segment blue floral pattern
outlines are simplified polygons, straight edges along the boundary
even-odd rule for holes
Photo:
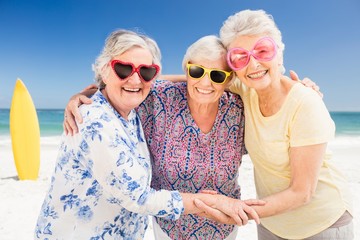
[[[37,223],[35,231],[35,239],[143,239],[148,222],[148,214],[173,220],[177,220],[184,211],[182,199],[178,191],[153,190],[150,186],[152,172],[151,171],[150,156],[140,121],[135,111],[131,111],[126,122],[106,100],[99,90],[92,98],[93,104],[81,106],[80,111],[84,120],[79,126],[79,134],[72,137],[63,135],[56,164],[54,173],[51,179],[51,186],[45,198]]]

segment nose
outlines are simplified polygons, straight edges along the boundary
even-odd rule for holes
[[[135,72],[129,77],[128,81],[134,84],[136,84],[141,83],[141,79],[139,74],[140,74],[139,72]]]
[[[260,64],[259,61],[254,58],[254,56],[250,55],[249,64],[248,62],[248,67],[251,67],[256,69]]]
[[[202,83],[207,85],[211,85],[211,83],[210,72],[208,72],[210,71],[206,72],[201,80]]]

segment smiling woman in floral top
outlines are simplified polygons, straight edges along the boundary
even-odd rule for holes
[[[242,218],[248,214],[258,220],[256,212],[242,201],[220,195],[179,193],[178,191],[155,190],[150,187],[151,177],[151,170],[150,155],[139,118],[134,109],[146,98],[150,90],[152,80],[160,73],[160,52],[155,42],[146,36],[124,30],[119,30],[112,33],[108,38],[104,48],[94,66],[96,78],[100,88],[92,97],[92,104],[81,106],[80,112],[84,121],[79,126],[79,133],[73,136],[63,135],[54,174],[51,179],[51,186],[45,198],[36,226],[35,239],[143,239],[147,224],[148,214],[173,220],[178,219],[181,214],[200,213],[193,203],[195,198],[199,198],[233,218],[237,223],[242,224]],[[220,218],[227,219],[224,214],[219,213]]]

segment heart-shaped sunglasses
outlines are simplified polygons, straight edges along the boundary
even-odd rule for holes
[[[153,64],[149,65],[143,64],[138,65],[138,67],[135,67],[133,63],[120,61],[121,60],[111,60],[111,65],[114,71],[120,80],[124,80],[129,77],[133,75],[136,72],[140,78],[142,80],[145,82],[149,82],[154,79],[157,74],[159,73],[160,69],[159,65]]]

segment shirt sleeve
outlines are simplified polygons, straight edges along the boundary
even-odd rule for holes
[[[333,139],[335,131],[335,125],[323,101],[317,93],[310,89],[305,89],[306,92],[301,99],[298,99],[300,102],[296,111],[291,125],[290,126],[290,146],[293,147],[311,145],[325,143]]]
[[[127,133],[121,128],[117,118],[111,119],[106,117],[102,119],[92,119],[84,120],[84,124],[80,128],[80,132],[83,136],[83,142],[81,146],[87,149],[87,157],[91,159],[93,164],[92,173],[107,194],[113,198],[123,207],[130,211],[146,215],[152,215],[173,220],[178,219],[184,210],[181,196],[178,191],[168,191],[164,190],[156,191],[150,187],[151,175],[151,167],[148,152],[146,143],[139,146],[127,136]]]

